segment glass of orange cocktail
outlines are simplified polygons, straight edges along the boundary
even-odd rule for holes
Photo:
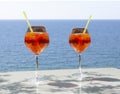
[[[36,58],[36,78],[35,79],[37,83],[38,81],[39,83],[40,79],[38,76],[38,55],[42,52],[43,52],[44,49],[48,46],[49,42],[49,36],[47,32],[46,31],[45,27],[43,26],[33,26],[31,27],[33,31],[32,33],[28,27],[28,29],[25,35],[24,42],[27,48],[33,53],[34,53],[34,54]]]
[[[79,59],[79,71],[80,79],[82,79],[82,73],[81,69],[82,71],[81,66],[81,56],[82,52],[84,52],[90,44],[91,42],[90,34],[89,34],[87,29],[86,31],[84,34],[83,32],[85,28],[74,28],[73,27],[72,32],[69,37],[69,43],[72,48],[78,53]]]

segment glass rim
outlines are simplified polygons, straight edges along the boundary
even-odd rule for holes
[[[31,26],[31,27],[33,30],[33,32],[47,32],[45,26]],[[29,27],[28,26],[27,32],[31,32]]]
[[[72,33],[83,33],[83,32],[85,28],[73,28],[72,31]],[[87,28],[85,33],[88,33],[88,29]]]

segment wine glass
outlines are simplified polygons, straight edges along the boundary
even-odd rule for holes
[[[43,51],[48,45],[50,41],[49,40],[49,36],[47,32],[46,31],[45,27],[43,26],[31,26],[31,27],[33,31],[32,33],[28,27],[28,29],[25,35],[24,42],[26,46],[31,52],[35,54],[36,60],[36,76],[35,80],[36,82],[40,82],[41,80],[38,76],[38,56],[42,51],[43,53]]]
[[[89,34],[87,29],[85,33],[83,33],[83,32],[85,28],[74,28],[73,27],[72,32],[69,37],[69,43],[72,48],[78,53],[79,59],[79,67],[78,65],[79,70],[79,74],[76,74],[81,77],[78,79],[82,80],[83,75],[82,75],[81,60],[81,55],[83,51],[85,51],[90,44],[91,42],[90,34]]]

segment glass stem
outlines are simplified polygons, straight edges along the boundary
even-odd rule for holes
[[[36,55],[36,82],[38,79],[38,55]]]
[[[82,77],[82,71],[81,66],[82,68],[81,59],[81,55],[79,53],[79,69],[80,77]]]

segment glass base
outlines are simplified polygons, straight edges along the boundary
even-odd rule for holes
[[[31,79],[26,79],[26,82],[29,84],[34,84],[32,85],[36,84],[35,85],[43,84],[47,84],[48,82],[48,80],[44,78],[29,78]]]
[[[47,78],[42,76],[38,74],[38,71],[35,71],[35,75],[34,76],[27,79],[26,80],[27,83],[30,84],[36,85],[43,84],[47,84],[48,80]]]
[[[74,78],[81,81],[88,77],[86,74],[80,73],[75,73],[71,75],[73,76],[71,77],[75,77]]]

